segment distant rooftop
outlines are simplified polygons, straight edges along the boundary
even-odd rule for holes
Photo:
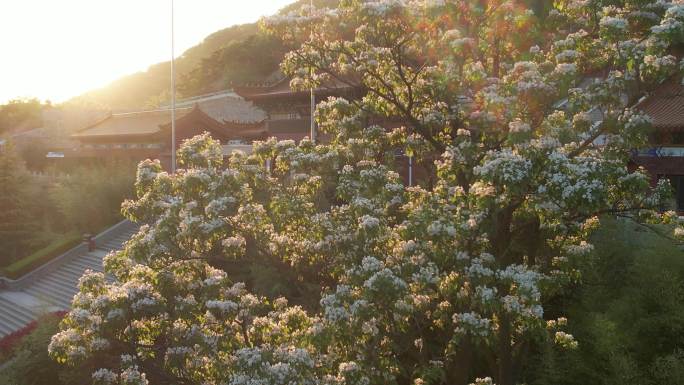
[[[640,110],[647,114],[652,118],[654,127],[659,130],[670,131],[677,131],[684,130],[684,86],[678,78],[673,78],[664,82],[653,92],[636,106]]]
[[[188,98],[177,101],[176,108],[198,105],[202,111],[217,121],[222,123],[226,121],[232,122],[249,123],[260,122],[267,118],[266,113],[258,107],[254,106],[252,102],[244,100],[241,96],[231,90],[222,91]],[[162,108],[170,108],[170,105],[166,105]]]
[[[171,120],[171,109],[159,109],[154,110],[112,114],[104,119],[71,136],[76,138],[83,137],[103,137],[117,135],[148,135],[155,134],[161,131],[161,126],[168,124]],[[190,107],[176,108],[176,119],[183,117],[193,109]]]
[[[11,135],[13,139],[14,138],[43,138],[47,136],[48,134],[46,128],[42,127],[38,127],[40,128],[29,129],[31,130],[24,131]]]
[[[289,97],[293,95],[304,95],[309,93],[309,91],[295,91],[290,86],[290,78],[283,78],[273,83],[269,84],[264,83],[253,85],[247,85],[236,87],[236,92],[245,99],[251,100],[255,100],[275,98]],[[313,91],[318,94],[325,94],[336,90],[351,89],[355,88],[347,83],[336,79],[334,79],[320,85],[320,86]]]
[[[219,99],[228,97],[229,98],[231,97],[240,99],[239,95],[232,90],[224,90],[211,93],[200,95],[190,97],[176,100],[176,107],[191,106],[197,103],[207,101]],[[169,108],[172,106],[169,104],[160,106],[160,108]]]

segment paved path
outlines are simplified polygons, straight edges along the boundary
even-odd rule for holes
[[[85,270],[103,271],[102,262],[103,257],[110,251],[120,249],[123,243],[137,232],[138,226],[127,221],[101,238],[97,243],[95,252],[84,252],[74,258],[66,260],[50,271],[25,284],[21,289],[0,289],[0,338],[21,328],[42,314],[49,312],[69,309],[74,295],[77,291],[77,282]]]

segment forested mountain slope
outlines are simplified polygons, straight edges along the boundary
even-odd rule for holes
[[[178,93],[182,98],[227,88],[234,83],[243,83],[262,79],[275,70],[287,50],[277,38],[267,36],[259,31],[258,22],[228,27],[209,35],[199,44],[185,51],[176,61]],[[169,61],[151,65],[147,70],[123,77],[102,88],[90,91],[73,99],[72,101],[94,103],[107,106],[116,110],[155,106],[169,100],[171,78],[171,65]],[[278,11],[283,14],[296,9],[303,4],[308,4],[309,0],[300,0]],[[337,1],[325,0],[317,0],[313,2],[316,6],[333,4]]]

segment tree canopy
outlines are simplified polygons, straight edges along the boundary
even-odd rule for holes
[[[234,85],[263,80],[266,76],[277,70],[286,50],[280,40],[268,37],[261,31],[256,23],[246,23],[225,28],[209,35],[200,43],[188,49],[177,58],[175,62],[178,79],[178,92],[183,97],[189,97],[227,89]],[[72,99],[70,102],[84,102],[107,106],[112,109],[138,109],[144,107],[156,107],[170,102],[171,62],[167,61],[151,65],[147,70],[123,77],[100,89],[92,90]],[[308,4],[310,0],[299,0],[284,8],[281,12],[287,12],[304,4]],[[332,5],[335,1],[327,0],[314,0],[316,5]]]
[[[678,73],[681,66],[671,53],[684,37],[684,5],[661,2],[558,2],[543,23],[522,3],[511,1],[341,1],[335,9],[304,9],[264,20],[264,27],[293,47],[281,66],[298,90],[340,81],[365,90],[362,99],[331,98],[318,104],[316,118],[329,143],[266,140],[255,143],[252,155],[236,154],[224,163],[219,143],[206,134],[186,141],[178,154],[182,169],[171,176],[155,160],[140,163],[136,182],[137,200],[125,202],[123,212],[145,225],[123,250],[105,257],[105,270],[116,279],[110,283],[101,272],[83,276],[71,310],[50,345],[50,354],[60,362],[98,364],[94,383],[255,384],[514,384],[529,347],[548,342],[560,349],[576,349],[578,342],[567,332],[564,314],[548,313],[548,303],[578,279],[578,265],[593,252],[589,237],[606,214],[673,231],[672,237],[684,237],[683,225],[675,213],[658,211],[671,190],[664,182],[653,188],[645,171],[628,167],[631,150],[645,144],[650,125],[648,117],[631,107],[634,99],[654,84]],[[295,304],[287,299],[259,295],[221,269],[227,261],[265,260],[297,278],[289,284],[321,299],[317,305]],[[397,172],[397,148],[419,160],[436,158],[432,184],[406,186]]]
[[[27,196],[28,188],[25,184],[28,178],[22,162],[11,144],[0,145],[0,243],[3,247],[0,253],[0,265],[5,265],[15,260],[22,250],[31,244],[34,237],[33,232],[37,229],[36,224],[27,210],[30,197]]]
[[[24,130],[40,127],[42,126],[42,113],[44,107],[50,105],[49,101],[45,104],[34,98],[30,99],[20,99],[12,99],[5,104],[0,106],[0,134],[9,133],[15,133]]]

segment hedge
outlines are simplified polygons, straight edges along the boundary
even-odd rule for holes
[[[43,321],[49,317],[53,317],[61,319],[66,315],[67,311],[58,311],[54,312],[51,312],[37,318],[26,325],[22,328],[12,333],[0,338],[0,364],[7,362],[13,356],[14,350],[23,338],[35,330],[41,321]]]
[[[5,267],[0,270],[0,275],[4,276],[11,279],[16,279],[31,271],[76,246],[82,241],[82,235],[76,231],[64,234],[64,237],[53,242],[44,248],[37,251],[32,254],[13,263]]]

